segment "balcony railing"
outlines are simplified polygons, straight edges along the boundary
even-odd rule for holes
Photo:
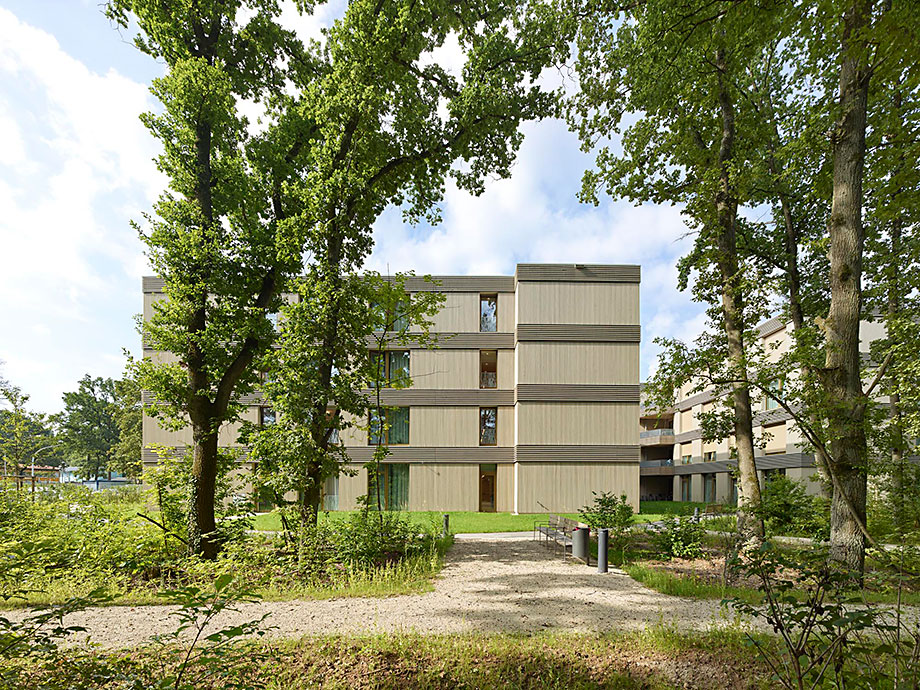
[[[640,438],[653,438],[663,436],[667,436],[674,435],[674,431],[673,428],[660,428],[658,429],[648,430],[644,430],[640,431]]]
[[[648,460],[644,460],[640,461],[640,468],[663,467],[670,467],[674,464],[672,458],[665,458],[667,459]]]

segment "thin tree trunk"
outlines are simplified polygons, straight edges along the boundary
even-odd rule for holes
[[[744,307],[741,291],[741,278],[737,252],[737,203],[730,177],[730,166],[733,156],[735,129],[735,114],[733,104],[725,83],[720,74],[719,85],[719,99],[722,122],[722,135],[719,152],[720,176],[720,187],[716,197],[718,229],[716,237],[717,262],[720,273],[723,321],[733,382],[731,386],[735,423],[734,428],[740,485],[738,521],[738,534],[743,539],[763,536],[763,523],[755,513],[759,508],[761,500],[753,445],[753,419],[747,373],[747,361],[743,336],[744,326]],[[721,74],[726,68],[724,50],[718,49],[716,55],[716,64]]]
[[[831,506],[831,558],[857,572],[863,572],[865,555],[865,538],[857,521],[865,523],[867,476],[866,462],[867,446],[864,419],[865,402],[862,388],[859,346],[859,333],[861,310],[861,284],[864,238],[862,220],[863,182],[869,77],[864,33],[870,23],[870,6],[868,0],[855,0],[844,13],[839,90],[839,116],[833,139],[833,195],[829,222],[831,303],[824,327],[826,346],[825,370],[821,373],[827,397],[835,406],[829,418],[831,462],[840,490],[835,490]],[[847,498],[858,515],[853,515],[847,505]]]

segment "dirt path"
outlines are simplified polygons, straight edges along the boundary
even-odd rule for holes
[[[432,593],[384,598],[349,598],[313,601],[264,602],[241,605],[239,611],[223,613],[214,625],[227,626],[254,619],[269,612],[270,635],[290,637],[312,634],[403,632],[429,633],[566,631],[573,632],[636,630],[658,621],[697,631],[726,622],[729,617],[716,602],[678,598],[656,593],[622,574],[611,573],[600,575],[586,565],[563,561],[553,550],[527,539],[476,539],[457,539]],[[64,623],[86,627],[87,633],[74,637],[74,641],[90,640],[108,648],[143,644],[152,635],[176,629],[170,606],[113,607],[98,607],[68,616]]]

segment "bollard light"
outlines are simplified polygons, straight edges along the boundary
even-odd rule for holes
[[[609,533],[607,528],[600,528],[598,531],[598,552],[597,573],[604,573],[608,572],[608,553]]]

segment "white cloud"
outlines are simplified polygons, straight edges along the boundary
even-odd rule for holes
[[[643,376],[652,371],[658,348],[652,341],[659,335],[693,340],[703,327],[702,308],[677,289],[677,259],[689,249],[691,241],[677,207],[604,202],[598,207],[576,203],[582,172],[591,160],[579,152],[576,139],[558,120],[526,125],[526,138],[510,179],[491,181],[482,197],[475,197],[449,184],[443,206],[443,223],[433,228],[414,228],[404,225],[398,212],[387,212],[375,226],[376,245],[368,267],[382,271],[414,270],[419,273],[475,275],[512,273],[516,262],[578,263],[626,263],[642,265]]]
[[[97,341],[105,335],[116,341],[110,349],[117,353],[122,345],[132,344],[131,312],[140,308],[127,306],[126,289],[135,291],[146,262],[129,220],[149,207],[165,183],[152,161],[157,151],[156,144],[137,117],[156,106],[146,87],[112,69],[101,75],[65,52],[51,34],[23,22],[6,9],[0,9],[0,102],[16,105],[0,110],[0,126],[4,132],[4,150],[0,157],[0,236],[3,245],[0,254],[0,315],[4,324],[0,338],[0,358],[6,360],[6,376],[33,393],[33,403],[48,410],[58,406],[61,387],[72,385],[84,372],[115,374],[110,362],[94,371],[103,358]],[[109,309],[121,309],[117,315],[105,312]],[[140,302],[133,294],[130,303]]]

